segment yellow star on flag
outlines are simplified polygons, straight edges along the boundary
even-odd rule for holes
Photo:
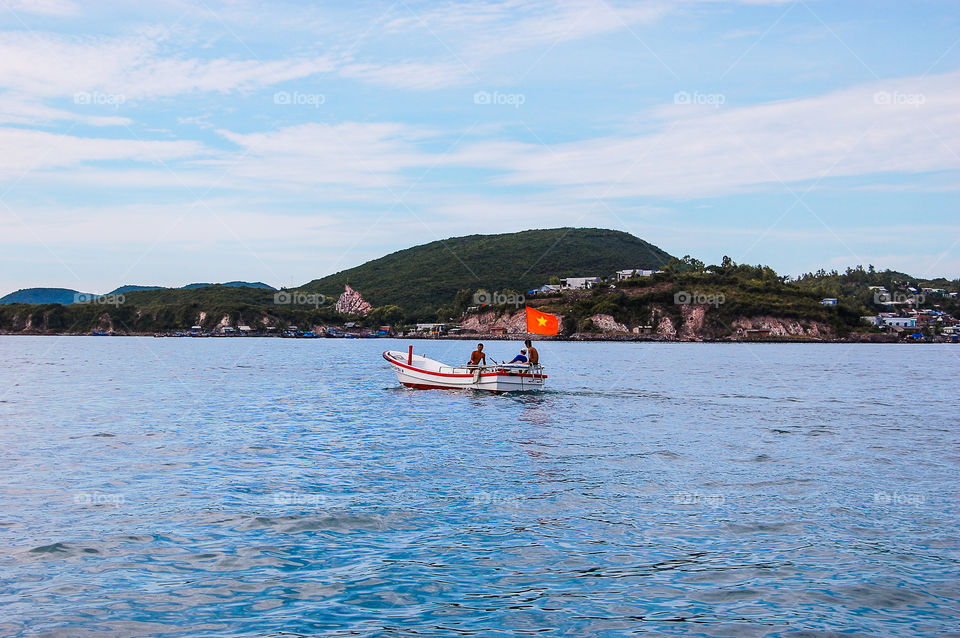
[[[538,324],[541,326],[545,326],[547,322],[545,317],[541,317],[543,316],[537,318]]]

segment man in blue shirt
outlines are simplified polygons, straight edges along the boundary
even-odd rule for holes
[[[526,349],[521,349],[520,353],[512,360],[508,363],[526,363],[529,361],[525,355],[526,353]]]

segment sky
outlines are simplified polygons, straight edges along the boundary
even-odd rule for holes
[[[960,277],[960,13],[956,1],[605,0],[334,3],[154,0],[148,3],[0,0],[0,294],[37,285],[103,293],[123,284],[165,285],[241,280],[293,287],[400,249],[454,236],[567,226],[612,228],[629,232],[675,255],[771,266],[782,275],[868,264],[924,276]]]

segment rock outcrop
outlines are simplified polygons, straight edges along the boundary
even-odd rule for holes
[[[706,314],[706,307],[701,305],[686,305],[682,307],[681,314],[683,321],[677,338],[682,341],[703,341],[704,321]]]
[[[595,314],[589,318],[593,322],[594,326],[604,332],[611,333],[625,333],[629,332],[629,328],[625,325],[616,321],[610,314]]]
[[[802,321],[794,319],[787,319],[765,316],[759,317],[745,317],[734,321],[731,325],[735,330],[734,336],[738,338],[751,337],[795,337],[818,338],[832,338],[833,334],[829,326],[815,321]]]
[[[364,300],[360,293],[355,290],[348,285],[345,285],[345,290],[339,298],[335,306],[336,311],[342,314],[358,315],[364,316],[372,310],[372,306]]]
[[[679,321],[662,307],[654,306],[651,310],[648,327],[622,324],[609,314],[594,314],[589,318],[593,326],[592,331],[581,336],[604,335],[610,338],[622,338],[632,335],[647,334],[650,338],[669,341],[681,341],[746,340],[770,338],[833,339],[834,334],[828,325],[819,322],[764,316],[740,317],[727,328],[711,324],[708,320],[710,310],[709,306],[689,304],[681,308]],[[526,334],[525,312],[505,312],[485,311],[466,316],[460,325],[465,332],[487,335],[495,334],[516,335]]]
[[[667,316],[665,315],[660,317],[655,327],[655,331],[658,335],[672,339],[676,338],[677,332],[672,320]]]
[[[471,314],[460,324],[464,330],[484,334],[490,334],[501,330],[507,334],[526,334],[526,317],[524,312],[498,314],[492,311],[486,311],[475,314]]]

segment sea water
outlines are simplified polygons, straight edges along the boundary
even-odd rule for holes
[[[751,636],[830,632],[864,635],[942,635],[960,632],[960,539],[958,513],[960,430],[956,380],[960,369],[960,347],[951,345],[539,343],[548,379],[545,393],[506,395],[401,388],[380,353],[408,345],[394,340],[183,339],[7,336],[0,346],[0,635],[72,635],[625,635]],[[467,361],[473,342],[420,339],[414,352],[450,363]],[[487,342],[488,355],[508,360],[521,348],[520,342]]]

